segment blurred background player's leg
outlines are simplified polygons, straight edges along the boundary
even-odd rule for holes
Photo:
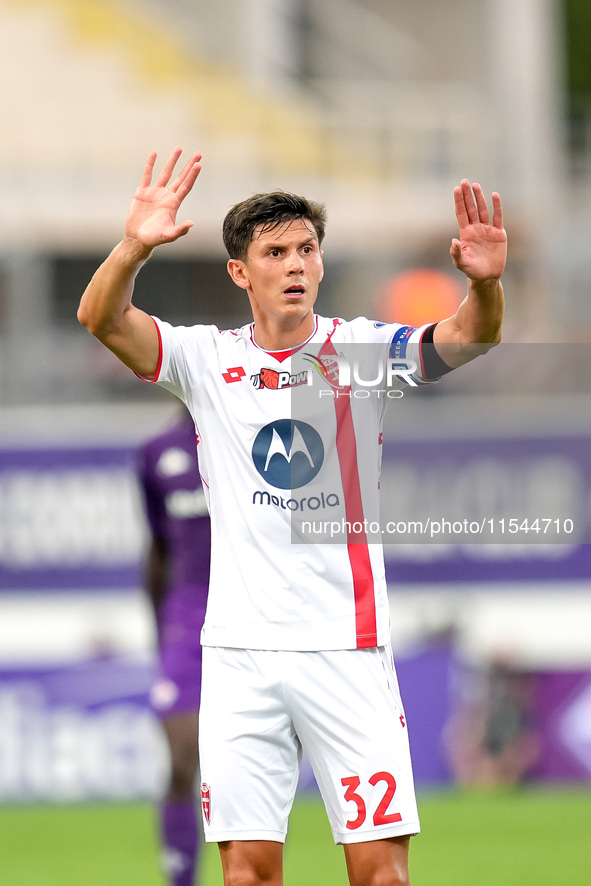
[[[198,715],[201,679],[201,649],[196,628],[190,622],[201,619],[203,614],[186,609],[186,624],[177,619],[168,621],[161,633],[160,664],[161,676],[152,688],[151,697],[153,708],[162,721],[170,752],[170,772],[168,784],[159,810],[163,868],[169,879],[170,886],[193,886],[201,837],[201,828],[196,811],[195,788],[199,763],[198,746]]]
[[[192,886],[196,867],[200,833],[195,807],[195,785],[198,767],[198,717],[201,687],[201,658],[200,634],[205,614],[209,578],[210,524],[198,467],[194,423],[188,412],[184,409],[181,420],[168,430],[144,444],[138,459],[138,477],[143,495],[151,542],[146,558],[145,585],[154,610],[158,641],[159,676],[151,690],[151,705],[163,724],[170,751],[170,777],[160,809],[160,831],[163,850],[162,861],[171,886]]]
[[[163,723],[170,747],[171,763],[171,771],[168,790],[160,809],[160,823],[163,852],[163,866],[172,886],[192,886],[199,847],[201,841],[195,805],[194,788],[198,766],[198,711],[193,711],[165,719]]]
[[[195,587],[172,592],[163,603],[159,615],[159,655],[160,675],[151,692],[152,706],[163,725],[170,751],[170,776],[160,809],[160,829],[162,845],[162,864],[172,886],[193,886],[201,837],[201,828],[196,810],[195,789],[199,762],[198,747],[198,717],[201,687],[201,647],[199,641],[199,631],[203,620],[204,594],[196,592]]]

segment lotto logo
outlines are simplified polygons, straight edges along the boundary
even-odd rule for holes
[[[240,366],[228,368],[226,372],[221,375],[227,383],[231,383],[238,382],[246,375],[245,370]]]
[[[210,823],[210,812],[211,808],[210,797],[210,787],[205,783],[201,783],[201,797],[203,813],[205,819],[208,825]]]

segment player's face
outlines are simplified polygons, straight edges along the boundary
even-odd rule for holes
[[[236,283],[248,291],[256,321],[258,312],[268,318],[301,320],[310,313],[317,297],[318,287],[323,275],[322,255],[315,230],[311,223],[304,219],[297,219],[262,232],[256,229],[248,250],[248,256],[245,262],[231,261],[228,267]]]

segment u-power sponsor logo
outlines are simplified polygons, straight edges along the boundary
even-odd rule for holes
[[[413,376],[417,369],[417,363],[411,359],[393,358],[379,363],[371,371],[372,378],[363,378],[359,360],[350,361],[341,355],[319,355],[305,354],[304,359],[313,365],[325,383],[329,384],[329,390],[319,390],[319,396],[352,396],[356,398],[368,397],[372,395],[398,398],[403,395],[401,391],[392,387],[398,380],[411,386],[418,386]],[[312,371],[305,370],[295,373],[262,368],[259,373],[251,375],[250,380],[255,390],[281,390],[304,386],[312,387],[314,375]],[[233,376],[232,381],[240,380]],[[362,371],[367,372],[367,367]]]
[[[306,370],[293,374],[287,371],[279,371],[268,368],[261,368],[260,372],[251,376],[251,381],[255,389],[281,390],[287,388],[291,388],[311,384],[311,373]]]

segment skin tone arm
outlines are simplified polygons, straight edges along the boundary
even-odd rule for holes
[[[486,352],[500,342],[504,305],[504,296],[500,278],[505,266],[507,251],[507,238],[503,223],[501,199],[497,193],[492,194],[493,215],[491,224],[487,204],[479,184],[471,185],[466,179],[454,189],[455,211],[459,226],[459,239],[453,238],[450,252],[454,265],[468,277],[468,294],[454,316],[439,323],[435,328],[434,341],[437,352],[448,366],[457,367]]]
[[[154,612],[157,613],[166,594],[168,575],[169,558],[168,557],[168,548],[165,538],[153,536],[148,553],[146,565],[145,584],[147,592],[153,606]]]
[[[177,148],[169,158],[155,184],[151,182],[157,154],[152,151],[146,163],[140,186],[134,196],[127,219],[124,237],[96,272],[83,295],[78,312],[78,319],[89,331],[131,369],[145,378],[154,378],[159,360],[159,347],[157,331],[151,317],[131,303],[136,275],[156,246],[173,242],[186,234],[194,224],[191,220],[177,223],[176,216],[183,201],[190,192],[201,170],[201,155],[196,152],[172,182],[173,170],[183,150]]]

